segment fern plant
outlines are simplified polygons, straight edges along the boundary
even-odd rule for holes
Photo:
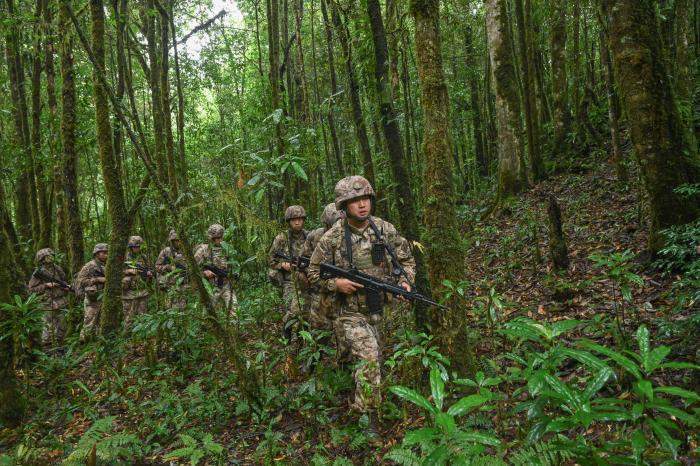
[[[169,453],[164,459],[168,460],[188,459],[192,466],[196,466],[201,460],[206,459],[208,464],[223,464],[223,454],[224,450],[223,446],[213,440],[212,434],[206,433],[201,438],[201,442],[189,435],[185,434],[178,434],[178,437],[183,446]]]
[[[98,420],[83,434],[73,451],[63,462],[63,466],[81,466],[85,464],[88,458],[94,450],[96,458],[105,463],[128,463],[140,457],[142,453],[142,446],[140,441],[135,435],[123,432],[112,433],[115,416],[109,416]]]

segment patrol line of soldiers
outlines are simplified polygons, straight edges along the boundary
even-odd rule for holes
[[[28,285],[28,291],[39,295],[45,315],[41,341],[46,345],[61,345],[65,334],[65,315],[68,304],[68,293],[74,291],[77,297],[83,300],[84,313],[80,339],[84,341],[94,336],[100,327],[101,297],[105,281],[105,268],[108,252],[108,245],[100,242],[94,246],[92,253],[93,259],[84,265],[75,277],[72,288],[68,283],[65,272],[56,264],[53,250],[49,248],[40,249],[36,255],[37,269],[33,272]],[[166,308],[181,308],[185,307],[188,288],[187,267],[181,242],[173,229],[168,236],[169,245],[161,251],[153,268],[142,250],[144,242],[140,236],[133,236],[129,238],[122,279],[122,296],[124,321],[127,328],[136,316],[147,312],[151,281],[157,276],[158,287],[166,293]],[[207,231],[209,242],[195,246],[194,257],[199,265],[212,265],[232,276],[231,267],[222,246],[224,227],[218,224],[212,224]],[[214,304],[223,306],[231,316],[235,313],[237,299],[230,280],[217,280],[216,273],[204,269],[201,274],[211,283],[213,291],[212,300]]]
[[[320,275],[320,263],[328,263],[347,269],[352,269],[385,281],[390,281],[410,291],[415,278],[415,261],[408,241],[400,236],[393,224],[370,214],[376,198],[374,190],[368,181],[359,175],[342,178],[335,186],[335,202],[326,206],[321,218],[326,227],[307,233],[303,228],[306,215],[302,206],[290,206],[284,215],[289,229],[277,235],[269,252],[269,279],[281,289],[286,308],[283,320],[286,334],[293,337],[301,321],[306,321],[312,329],[332,330],[335,335],[338,356],[341,361],[356,363],[354,374],[355,389],[350,408],[360,413],[368,413],[370,434],[376,434],[377,410],[381,402],[381,343],[380,326],[383,315],[370,312],[366,295],[361,285],[345,278],[326,279]],[[295,269],[295,264],[279,257],[279,253],[289,256],[311,256],[307,270]],[[396,264],[403,269],[400,274],[394,273],[392,260],[387,260],[385,253],[397,259]],[[379,295],[384,306],[392,305],[392,296]],[[302,307],[299,301],[301,295],[307,304]]]

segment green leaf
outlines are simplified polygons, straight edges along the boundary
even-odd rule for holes
[[[394,394],[423,408],[433,415],[436,414],[437,410],[424,396],[414,390],[407,387],[399,386],[394,386],[389,389]]]
[[[306,173],[299,163],[295,162],[294,160],[291,164],[293,169],[297,176],[305,181],[308,181],[308,177]]]
[[[677,449],[680,444],[680,440],[675,440],[666,429],[659,423],[652,419],[647,419],[648,424],[650,425],[657,439],[661,443],[662,447],[668,451],[672,454],[674,459],[677,459]]]
[[[589,341],[581,343],[586,347],[592,350],[603,354],[609,357],[631,374],[638,380],[642,379],[642,375],[638,366],[635,362],[619,353],[595,343]]]
[[[472,442],[487,445],[497,446],[501,444],[501,441],[497,438],[493,436],[474,431],[469,431],[467,432],[460,432],[458,437],[461,441],[468,442]]]
[[[409,431],[404,435],[403,444],[408,445],[413,445],[419,443],[424,443],[429,442],[435,439],[441,433],[438,429],[431,427],[426,427],[420,429]]]
[[[582,323],[580,320],[570,319],[572,320],[563,320],[555,322],[552,326],[552,337],[556,337],[574,328]]]
[[[568,405],[576,410],[580,409],[581,405],[581,402],[576,394],[564,383],[556,377],[550,374],[545,374],[545,379],[552,389],[563,398],[563,399]]]
[[[649,331],[645,325],[640,325],[636,333],[636,335],[641,355],[642,356],[646,367],[647,357],[650,351]]]
[[[639,393],[646,397],[649,401],[653,401],[654,396],[652,384],[649,380],[644,379],[636,382],[636,387]]]
[[[680,397],[685,400],[696,401],[700,401],[700,397],[697,393],[686,390],[678,387],[671,386],[669,387],[663,386],[661,387],[656,387],[655,390],[657,392],[664,393]]]
[[[442,410],[444,397],[444,382],[440,372],[438,368],[433,368],[430,372],[430,382],[433,399],[438,410]]]
[[[569,348],[560,348],[555,350],[555,352],[565,355],[589,367],[600,371],[610,367],[606,363],[599,358],[587,351],[577,350]]]
[[[647,373],[651,373],[658,368],[663,360],[667,357],[671,350],[671,348],[667,346],[659,346],[650,352],[644,362]]]
[[[435,415],[435,425],[442,429],[445,434],[453,434],[457,430],[456,427],[455,421],[453,416],[446,413],[440,412]]]
[[[678,419],[683,421],[689,425],[693,426],[698,424],[698,418],[680,409],[673,407],[674,406],[663,405],[656,403],[646,405],[649,407],[665,413],[675,417]]]
[[[632,444],[635,459],[639,462],[646,447],[646,436],[641,428],[633,432],[631,444]]]
[[[478,394],[474,394],[463,398],[448,408],[447,413],[453,416],[460,416],[483,404],[489,400],[485,397]]]
[[[659,368],[670,369],[677,369],[681,370],[690,369],[700,370],[700,366],[692,363],[684,362],[671,362],[667,363],[659,364]]]
[[[582,400],[590,400],[605,384],[609,378],[613,375],[613,371],[608,366],[598,372],[589,382],[584,391],[582,395]]]
[[[423,460],[422,465],[429,466],[436,466],[440,465],[445,464],[450,455],[449,450],[446,445],[441,445],[434,450]]]

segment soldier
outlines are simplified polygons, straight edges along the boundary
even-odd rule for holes
[[[180,309],[184,308],[186,304],[186,293],[189,288],[188,283],[186,260],[182,251],[182,247],[181,242],[175,230],[171,230],[168,236],[169,246],[165,247],[160,253],[156,262],[156,271],[159,275],[158,282],[162,289],[167,290],[166,307]]]
[[[332,330],[332,324],[329,318],[326,314],[327,306],[327,299],[324,299],[323,307],[321,301],[322,296],[318,285],[311,286],[308,282],[307,271],[301,270],[299,276],[299,280],[302,289],[304,289],[308,296],[306,305],[309,324],[312,329],[327,330]],[[309,233],[303,247],[302,255],[310,258],[318,243],[325,232],[329,230],[336,221],[344,217],[344,212],[337,210],[334,203],[329,203],[324,209],[320,218],[321,222],[324,226],[318,228]]]
[[[284,333],[287,338],[297,340],[296,328],[293,332],[291,320],[295,317],[297,321],[301,318],[300,291],[297,286],[294,275],[296,273],[291,263],[274,255],[278,252],[291,256],[299,256],[302,252],[303,246],[308,234],[303,228],[306,217],[305,209],[297,204],[286,208],[284,219],[290,228],[285,232],[280,232],[275,238],[269,253],[269,276],[274,285],[281,288],[286,309],[283,317]],[[298,328],[298,323],[293,325]]]
[[[154,276],[149,269],[147,261],[145,257],[141,252],[141,248],[144,242],[141,236],[131,236],[129,239],[126,257],[124,275],[122,279],[122,296],[125,324],[128,328],[132,319],[136,316],[146,313],[147,309],[149,294],[146,281]]]
[[[231,267],[226,257],[222,244],[224,231],[224,227],[219,224],[214,224],[209,226],[207,233],[210,242],[201,244],[196,247],[194,255],[197,262],[200,266],[205,265],[213,265],[214,267],[227,274],[227,277],[219,277],[213,270],[203,270],[203,275],[214,288],[215,292],[212,296],[212,304],[215,306],[222,303],[229,316],[235,316],[237,304],[237,298],[231,284],[232,272]]]
[[[67,307],[67,296],[70,289],[66,281],[66,276],[61,267],[54,263],[54,251],[49,248],[39,249],[36,255],[37,268],[31,276],[28,286],[28,292],[38,294],[41,298],[44,315],[44,326],[42,332],[42,341],[44,345],[52,344],[61,345],[65,334],[65,317],[64,312]]]
[[[76,281],[78,290],[80,295],[84,295],[84,318],[83,327],[80,333],[80,340],[85,341],[97,334],[99,329],[101,305],[100,294],[104,288],[105,278],[105,273],[104,266],[106,262],[108,253],[108,245],[104,243],[97,243],[93,249],[93,259],[84,265],[78,274]]]
[[[350,357],[358,363],[354,372],[355,388],[354,402],[350,406],[353,410],[368,414],[370,431],[376,438],[377,410],[381,401],[380,385],[381,381],[380,362],[381,349],[378,325],[381,321],[381,314],[370,314],[367,303],[367,295],[359,284],[344,278],[322,279],[320,275],[320,263],[325,262],[349,269],[354,269],[386,281],[397,281],[400,286],[410,291],[415,274],[415,264],[409,244],[397,231],[392,224],[371,215],[372,204],[375,200],[375,193],[369,182],[361,176],[350,176],[339,181],[335,188],[337,210],[344,210],[347,218],[335,223],[322,237],[312,255],[308,272],[310,283],[319,286],[322,291],[333,295],[334,310],[330,313],[332,320],[338,346],[338,355],[342,358]],[[403,271],[398,278],[394,278],[391,255],[395,256]],[[392,297],[380,295],[386,305]]]

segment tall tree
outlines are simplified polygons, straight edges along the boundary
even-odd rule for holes
[[[92,48],[97,65],[93,68],[93,91],[94,95],[97,139],[101,169],[107,200],[107,208],[111,223],[110,246],[105,273],[106,277],[100,319],[102,335],[110,335],[116,332],[120,327],[122,307],[121,296],[121,281],[130,224],[124,202],[124,196],[120,173],[114,156],[113,133],[110,121],[110,110],[107,92],[98,74],[105,74],[105,29],[104,6],[102,0],[90,0],[90,8],[92,27]]]
[[[395,194],[399,210],[403,213],[400,217],[400,223],[406,238],[412,241],[420,241],[420,236],[417,219],[418,215],[410,184],[410,180],[406,169],[401,137],[393,104],[393,98],[391,84],[388,71],[389,56],[385,32],[379,0],[368,0],[367,8],[374,46],[375,66],[375,80],[377,96],[379,103],[380,117],[383,133],[387,144],[391,169],[394,180]],[[416,285],[424,291],[429,286],[422,252],[417,247],[414,253],[416,261]],[[417,307],[416,319],[419,326],[423,326],[425,315],[425,307]]]
[[[334,53],[333,40],[333,33],[332,26],[329,19],[326,2],[326,0],[321,0],[321,9],[324,26],[326,40],[327,60],[329,70],[330,84],[330,95],[328,99],[328,111],[325,118],[327,118],[333,151],[339,173],[345,173],[335,119],[335,103],[338,93],[337,74],[336,74]]]
[[[455,209],[455,192],[453,176],[452,141],[450,132],[449,99],[443,69],[439,22],[439,0],[411,0],[411,10],[416,23],[415,36],[416,52],[424,120],[423,153],[425,160],[425,193],[426,201],[424,219],[426,227],[427,261],[430,283],[433,290],[443,290],[443,281],[447,279],[456,280],[463,268],[464,258]],[[470,345],[465,313],[454,303],[448,312],[434,312],[430,320],[442,353],[450,359],[453,368],[464,375],[474,370],[474,360]]]
[[[655,5],[654,0],[600,0],[610,26],[609,39],[622,103],[626,116],[635,153],[638,158],[649,199],[651,222],[648,246],[653,253],[662,248],[665,242],[661,230],[670,226],[686,223],[698,218],[700,207],[696,198],[689,198],[676,192],[676,188],[687,183],[697,183],[700,179],[698,172],[698,154],[691,144],[679,112],[663,56],[661,40],[658,33]]]
[[[482,112],[479,104],[480,98],[479,82],[478,63],[478,54],[474,45],[474,33],[471,24],[466,24],[464,33],[465,47],[467,54],[467,68],[469,84],[470,98],[470,108],[472,116],[472,123],[475,155],[479,174],[485,177],[488,173],[488,162],[484,146],[482,122]]]
[[[499,195],[509,195],[518,193],[527,186],[526,165],[523,155],[523,146],[521,136],[520,104],[516,74],[516,70],[513,60],[512,42],[508,22],[506,0],[486,0],[486,16],[489,54],[495,89],[496,100],[495,104],[498,127],[498,154],[499,166],[498,173]]]
[[[69,1],[61,1],[59,15],[59,36],[60,44],[61,80],[62,84],[61,91],[62,104],[61,109],[61,137],[63,150],[62,159],[63,184],[66,212],[69,252],[69,261],[71,274],[76,273],[82,265],[84,258],[84,243],[80,208],[77,171],[78,161],[76,146],[77,104],[74,72],[73,49],[73,38],[69,26],[68,9],[70,5]]]
[[[166,153],[164,129],[164,114],[162,94],[163,90],[161,80],[161,58],[158,53],[157,30],[156,20],[157,12],[155,5],[155,0],[146,0],[142,16],[144,24],[150,72],[149,80],[151,95],[151,110],[153,122],[153,134],[155,147],[154,152],[160,180],[169,184],[169,166],[167,160]]]
[[[571,121],[571,113],[569,108],[566,51],[567,30],[566,11],[567,0],[550,0],[550,6],[552,17],[552,22],[550,38],[552,77],[553,111],[553,133],[552,150],[554,158],[560,158],[566,152],[566,143]]]

